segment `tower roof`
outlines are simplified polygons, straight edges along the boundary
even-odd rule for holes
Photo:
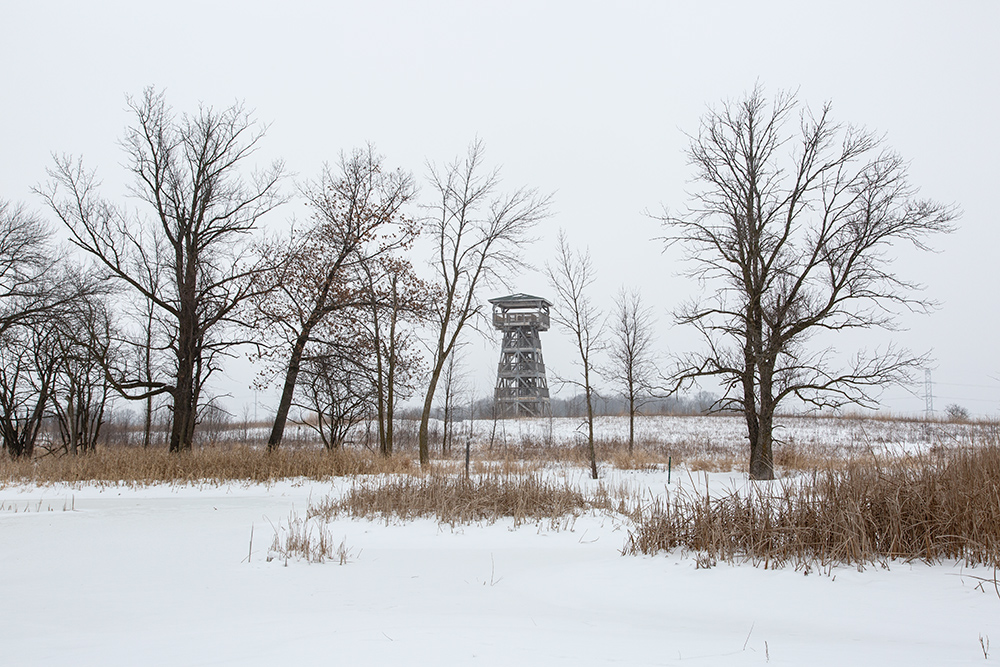
[[[505,296],[489,299],[489,303],[494,305],[510,307],[534,307],[543,306],[552,307],[553,304],[544,298],[522,293],[516,293]]]

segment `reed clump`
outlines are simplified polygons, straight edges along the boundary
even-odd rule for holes
[[[432,518],[452,526],[479,522],[490,523],[510,517],[516,526],[529,521],[549,520],[556,523],[565,517],[578,515],[592,507],[592,503],[567,481],[550,481],[536,473],[518,474],[488,473],[469,477],[436,473],[425,476],[396,476],[359,480],[341,497],[331,497],[309,507],[309,517],[318,516],[328,521],[339,516],[389,521],[393,520],[406,521],[422,518]]]
[[[993,445],[955,450],[939,455],[912,456],[881,461],[869,459],[853,462],[841,468],[827,468],[799,478],[753,485],[746,489],[715,496],[708,493],[685,492],[660,499],[635,513],[636,528],[630,533],[624,552],[652,554],[664,550],[682,549],[697,552],[708,561],[747,562],[765,566],[850,564],[860,567],[896,559],[935,562],[952,558],[969,564],[1000,567],[1000,447]]]

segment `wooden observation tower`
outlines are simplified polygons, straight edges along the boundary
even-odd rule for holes
[[[539,333],[548,329],[550,323],[549,310],[553,304],[542,298],[520,293],[488,300],[493,307],[493,323],[495,328],[503,332],[503,337],[495,397],[499,417],[539,417],[551,415],[551,408]]]

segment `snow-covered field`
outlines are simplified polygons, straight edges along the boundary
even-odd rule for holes
[[[775,450],[788,446],[809,448],[832,455],[854,455],[867,452],[890,454],[925,451],[932,447],[945,447],[970,444],[998,438],[1000,429],[997,424],[981,422],[932,422],[877,419],[869,417],[829,417],[788,416],[775,418]],[[719,452],[728,451],[742,454],[746,447],[746,426],[742,417],[734,415],[712,415],[708,416],[640,416],[636,422],[636,441],[641,445],[647,444],[663,448],[677,447],[689,451]],[[473,447],[516,446],[527,443],[579,444],[585,442],[587,433],[585,421],[576,417],[551,419],[502,420],[495,423],[487,420],[476,420],[472,425]],[[628,419],[616,416],[595,418],[595,439],[607,441],[628,442]],[[457,422],[454,431],[460,434],[469,432],[468,422]]]
[[[984,659],[983,643],[992,637],[1000,650],[1000,599],[992,584],[976,587],[994,572],[955,564],[892,563],[889,570],[838,568],[827,574],[723,564],[704,570],[682,554],[641,557],[620,555],[629,527],[620,516],[583,515],[558,527],[503,523],[452,528],[428,519],[405,524],[336,519],[327,528],[348,554],[347,563],[267,559],[272,539],[293,513],[302,516],[308,504],[351,486],[347,479],[326,483],[288,481],[268,486],[162,486],[140,489],[56,486],[0,489],[0,664],[7,665],[666,665],[928,665],[977,664]],[[606,468],[604,484],[627,485],[644,493],[662,493],[668,482],[663,471],[618,471]],[[718,489],[746,486],[741,474],[679,474],[675,469],[670,487],[693,483]],[[594,485],[581,470],[557,471],[585,490]]]
[[[823,417],[807,416],[778,416],[775,423],[775,448],[788,447],[808,448],[831,455],[849,456],[869,452],[880,454],[895,454],[926,451],[933,447],[947,447],[1000,439],[1000,422],[929,422],[917,420],[895,420],[856,416]],[[686,452],[722,453],[726,452],[742,454],[746,447],[746,425],[741,416],[731,415],[693,416],[639,416],[636,421],[636,442],[641,446],[651,446],[664,450],[675,447]],[[587,430],[583,418],[563,418],[549,419],[490,420],[456,421],[450,426],[454,441],[462,445],[470,434],[473,451],[487,449],[578,445],[586,442]],[[595,439],[603,442],[626,443],[628,439],[628,419],[622,416],[603,416],[595,418]],[[237,443],[245,440],[248,433],[260,443],[266,440],[270,429],[262,428],[234,428],[219,439]],[[397,438],[416,440],[417,422],[400,418],[396,423]],[[320,442],[308,428],[297,426],[289,435],[301,442]],[[443,425],[441,421],[432,419],[430,425],[432,443],[439,443]],[[357,446],[362,446],[366,439],[364,426],[359,426],[349,439]],[[372,426],[368,431],[368,440],[375,438]]]

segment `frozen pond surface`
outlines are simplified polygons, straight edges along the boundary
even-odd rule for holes
[[[587,514],[557,526],[496,524],[451,528],[426,519],[405,525],[337,518],[328,528],[349,554],[348,563],[267,560],[271,540],[293,511],[302,514],[310,501],[341,493],[352,480],[327,483],[282,482],[268,486],[159,486],[137,489],[56,486],[0,489],[0,589],[6,618],[0,626],[3,665],[392,665],[606,665],[710,665],[981,664],[980,636],[1000,641],[1000,600],[991,584],[977,590],[978,577],[993,577],[992,571],[963,569],[959,564],[892,563],[889,570],[838,568],[827,574],[726,565],[697,570],[694,559],[679,554],[638,557],[620,555],[629,526],[620,516]],[[604,468],[604,484],[626,484],[644,494],[661,494],[668,484],[663,471],[620,471]],[[741,474],[675,473],[670,487],[693,484],[720,490],[747,487]],[[545,474],[564,476],[585,491],[594,484],[580,469],[553,469]]]

